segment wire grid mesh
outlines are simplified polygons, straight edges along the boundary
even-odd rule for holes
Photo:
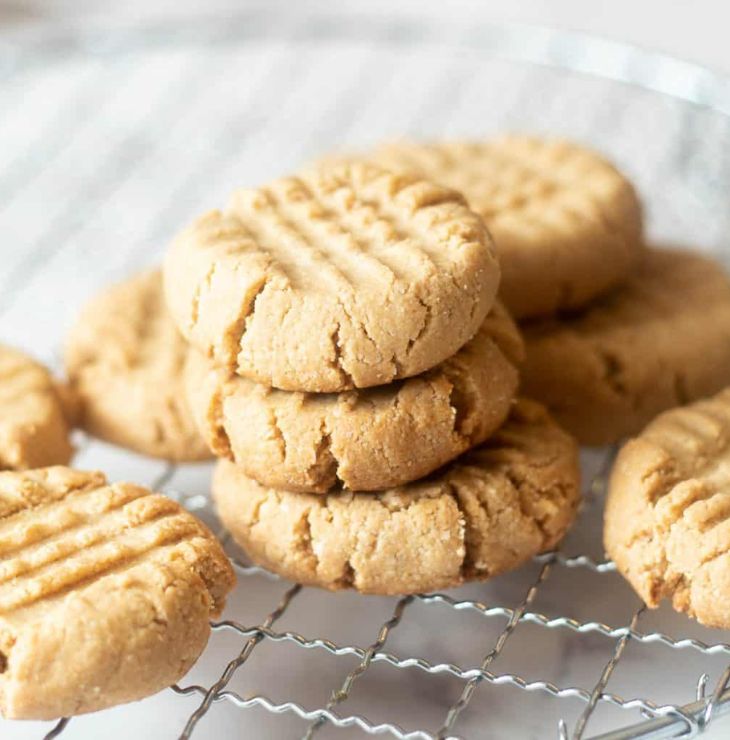
[[[727,260],[729,154],[728,89],[713,76],[623,49],[538,30],[446,22],[435,27],[419,22],[382,23],[378,18],[259,13],[220,23],[107,35],[45,37],[32,48],[1,47],[0,99],[7,114],[0,123],[0,229],[5,241],[0,289],[3,338],[57,362],[58,340],[83,301],[103,284],[158,260],[165,242],[186,219],[223,199],[232,187],[269,178],[327,150],[365,147],[382,137],[480,135],[493,130],[515,128],[566,134],[604,149],[633,177],[646,197],[651,236],[704,248]],[[730,706],[730,647],[721,635],[666,611],[650,615],[602,556],[600,538],[601,495],[613,450],[584,454],[587,489],[581,518],[560,551],[539,556],[529,567],[489,583],[399,600],[328,594],[286,583],[248,563],[221,531],[240,580],[223,620],[214,624],[210,647],[182,685],[144,702],[49,727],[0,722],[0,737],[115,736],[167,737],[220,734],[233,737],[346,737],[380,733],[405,739],[512,735],[617,738],[690,736],[706,729]],[[113,479],[131,479],[165,490],[216,527],[207,494],[209,466],[168,466],[83,439],[77,458],[78,467],[100,467]],[[587,70],[661,89],[677,88],[676,71],[685,73],[680,92],[688,99],[712,103],[716,110],[618,83],[531,64],[523,60]]]

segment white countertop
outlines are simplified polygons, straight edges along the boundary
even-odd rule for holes
[[[279,8],[283,16],[293,7],[336,7],[341,11],[366,9],[371,12],[428,16],[467,16],[489,21],[515,21],[586,32],[607,38],[623,41],[709,66],[718,70],[730,73],[730,49],[727,43],[727,24],[730,19],[730,8],[717,0],[703,0],[668,2],[661,0],[614,0],[610,2],[586,2],[582,0],[516,0],[500,3],[477,0],[390,0],[301,0],[270,0],[265,4]],[[123,3],[112,3],[107,0],[7,0],[0,4],[0,19],[13,26],[36,26],[43,23],[90,23],[115,26],[151,19],[176,19],[215,15],[224,16],[242,8],[265,3],[242,0],[127,0]]]

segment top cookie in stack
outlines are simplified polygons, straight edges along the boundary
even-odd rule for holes
[[[359,163],[322,169],[277,181],[267,187],[236,192],[226,211],[214,211],[200,218],[176,240],[165,261],[164,278],[167,303],[179,330],[192,344],[218,364],[254,381],[289,391],[334,392],[380,385],[424,372],[450,357],[475,335],[494,302],[500,274],[489,235],[481,219],[467,207],[461,194],[410,175],[394,174],[373,165]]]

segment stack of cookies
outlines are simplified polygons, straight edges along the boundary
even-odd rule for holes
[[[499,269],[488,230],[458,192],[409,174],[396,174],[371,163],[329,165],[234,195],[227,209],[204,215],[178,237],[164,260],[164,290],[171,318],[192,348],[184,373],[190,409],[205,440],[219,459],[212,489],[223,523],[254,560],[289,578],[334,589],[348,587],[375,593],[408,593],[450,586],[499,573],[556,544],[572,521],[579,498],[576,446],[537,403],[515,399],[523,345],[513,321],[497,300]]]
[[[234,580],[230,565],[214,535],[175,502],[131,483],[108,484],[104,474],[63,468],[73,453],[68,433],[75,423],[108,442],[171,461],[218,459],[212,490],[222,521],[253,560],[290,579],[327,588],[386,594],[432,591],[499,574],[556,545],[573,521],[580,498],[576,443],[535,399],[546,404],[564,427],[585,444],[606,444],[635,433],[662,410],[715,393],[730,383],[730,279],[715,262],[698,254],[644,246],[641,206],[629,180],[596,154],[570,143],[513,136],[485,142],[387,145],[364,158],[336,162],[235,195],[226,209],[201,217],[175,240],[161,270],[152,270],[104,291],[84,309],[66,344],[67,386],[58,384],[40,364],[10,348],[0,346],[0,521],[5,531],[0,546],[0,710],[7,717],[46,718],[89,711],[147,695],[180,678],[200,654]],[[709,625],[728,626],[730,567],[727,489],[730,452],[730,396],[728,390],[712,399],[661,415],[620,453],[612,479],[606,514],[605,549],[650,607],[665,598]]]

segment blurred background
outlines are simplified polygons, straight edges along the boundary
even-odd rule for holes
[[[129,0],[119,3],[102,0],[4,0],[0,4],[0,21],[9,29],[20,29],[46,23],[60,24],[83,23],[105,27],[152,20],[190,19],[200,15],[211,16],[222,15],[254,5],[278,6],[283,14],[291,6],[337,7],[338,11],[364,9],[370,12],[395,13],[413,12],[426,15],[469,14],[483,20],[528,22],[587,32],[625,41],[701,63],[730,73],[730,47],[727,42],[728,7],[720,0],[609,0],[507,0],[503,2],[471,0],[351,0],[315,2],[311,0],[271,0],[267,2],[252,2],[248,0]]]

